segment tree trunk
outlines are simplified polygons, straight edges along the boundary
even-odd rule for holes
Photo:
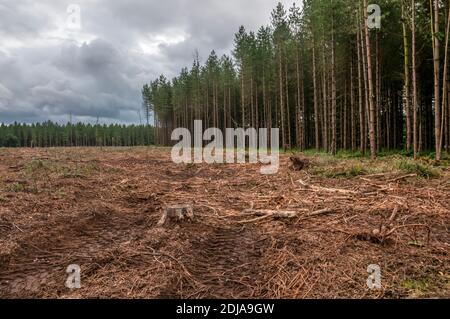
[[[367,0],[364,0],[364,17],[365,22],[364,27],[366,42],[367,64],[367,69],[369,92],[369,130],[370,138],[371,158],[375,159],[377,155],[376,149],[375,128],[375,108],[373,86],[372,66],[371,55],[371,48],[369,31],[368,27],[368,23]]]
[[[242,65],[241,68],[241,116],[242,128],[244,128],[246,127],[245,122],[245,83],[244,78],[245,80],[244,74],[245,76],[244,69],[244,65]]]
[[[440,95],[440,45],[438,36],[439,32],[439,0],[434,0],[434,27],[432,28],[433,50],[434,79],[434,96],[435,118],[435,137],[436,157],[436,161],[440,161],[441,159],[440,137],[441,133],[441,128]],[[433,9],[431,14],[433,17]]]
[[[325,46],[323,46],[323,60],[322,73],[322,77],[323,109],[323,136],[322,134],[323,140],[323,146],[325,150],[325,151],[329,151],[328,142],[328,111],[327,90],[326,71],[325,69],[327,64],[326,63],[325,50]]]
[[[320,150],[319,133],[319,125],[318,104],[317,84],[316,55],[314,36],[313,37],[313,47],[312,45],[313,53],[313,80],[314,102],[314,110],[315,124],[314,122],[315,128],[315,147],[318,152]]]
[[[445,115],[447,100],[447,88],[448,66],[448,51],[449,43],[450,21],[450,16],[449,12],[446,12],[447,16],[446,30],[445,37],[445,49],[443,78],[442,93],[442,119],[441,123],[440,134],[439,149],[442,150],[443,142],[443,136],[445,133],[445,127],[446,129],[445,123],[446,113]]]
[[[364,85],[364,91],[365,103],[363,125],[364,129],[363,148],[364,146],[363,154],[365,154],[367,149],[367,136],[369,116],[369,94],[367,74],[367,58],[365,50],[365,39],[363,29],[364,31],[364,24],[366,20],[363,19],[362,24],[360,29],[361,51],[363,71]]]
[[[297,146],[301,149],[299,150],[303,150],[302,136],[303,136],[302,114],[302,108],[301,104],[302,104],[301,100],[302,96],[301,91],[301,86],[302,86],[300,74],[300,63],[299,50],[300,50],[299,46],[297,46],[296,57],[296,69],[297,83],[297,87],[296,120],[296,132]]]
[[[291,129],[290,112],[289,93],[288,71],[288,69],[287,64],[288,66],[287,57],[287,53],[286,51],[285,60],[285,82],[286,88],[285,86],[286,92],[286,119],[287,131],[287,142],[289,150],[292,146],[291,139]]]
[[[413,97],[413,142],[414,158],[416,161],[418,154],[418,148],[417,113],[417,77],[416,54],[416,42],[415,9],[415,0],[411,0],[411,9],[412,17],[411,21],[412,41],[412,75],[413,89],[412,93]]]
[[[410,86],[409,63],[409,46],[407,32],[406,15],[403,1],[401,1],[402,5],[402,21],[403,33],[404,55],[404,88],[405,104],[404,111],[406,115],[406,148],[408,152],[411,150],[411,118],[410,95]],[[411,26],[414,28],[416,27],[413,25]],[[414,32],[412,32],[414,38]]]
[[[332,85],[332,117],[331,121],[332,125],[332,148],[331,150],[333,155],[336,155],[337,151],[337,136],[336,138],[337,130],[336,124],[337,118],[337,103],[336,99],[337,99],[336,95],[337,95],[336,89],[335,54],[334,28],[334,19],[332,18],[332,40],[331,47],[332,45],[331,54],[332,54],[331,65],[332,71],[331,69]]]
[[[354,116],[355,108],[354,87],[354,71],[353,62],[354,64],[353,58],[353,54],[351,59],[350,78],[350,104],[351,108],[350,113],[351,135],[351,145],[352,151],[356,151],[356,131],[355,114]]]
[[[360,131],[360,150],[361,154],[365,154],[364,139],[365,139],[364,124],[365,120],[364,119],[363,96],[363,92],[362,73],[361,68],[362,70],[361,51],[361,46],[360,33],[361,32],[357,31],[357,56],[358,62],[357,60],[358,72],[358,97],[359,109]],[[360,26],[359,22],[358,25]]]
[[[282,148],[286,148],[286,144],[285,125],[284,127],[285,121],[284,98],[283,81],[283,77],[282,56],[282,52],[281,47],[280,45],[279,52],[279,84],[280,104],[280,112],[282,139]]]
[[[381,110],[381,59],[380,36],[380,32],[381,31],[377,30],[376,35],[376,115],[377,147],[377,152],[381,151],[382,144],[381,115],[382,117]],[[385,114],[389,114],[388,108]]]

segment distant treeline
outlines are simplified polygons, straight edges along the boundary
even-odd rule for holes
[[[60,147],[83,146],[141,146],[154,144],[154,130],[152,126],[140,125],[119,125],[117,124],[103,125],[98,124],[94,125],[81,123],[73,124],[69,123],[62,125],[48,121],[43,123],[29,124],[16,123],[9,125],[2,124],[0,127],[0,147]]]

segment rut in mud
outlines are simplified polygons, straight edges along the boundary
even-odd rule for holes
[[[22,238],[16,241],[11,253],[0,266],[0,295],[10,295],[34,297],[53,289],[58,294],[64,290],[64,283],[67,276],[66,269],[70,264],[79,264],[83,266],[83,275],[87,276],[106,265],[116,263],[122,246],[139,237],[139,233],[145,232],[146,226],[146,220],[145,215],[139,214],[129,215],[118,212],[106,207],[98,208],[94,210],[89,210],[73,216],[61,216],[55,220],[51,220],[48,225],[42,224],[36,232],[28,234],[21,230]]]
[[[209,231],[197,237],[192,233],[191,251],[184,254],[182,259],[187,271],[182,278],[173,278],[170,286],[163,291],[161,297],[166,298],[246,298],[251,297],[255,285],[261,285],[264,278],[261,265],[268,243],[268,238],[260,234],[258,230],[251,227],[235,225],[237,226],[211,226]]]

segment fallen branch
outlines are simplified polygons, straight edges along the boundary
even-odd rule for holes
[[[306,217],[310,217],[323,215],[335,213],[335,210],[326,208],[327,209],[323,209],[311,212],[306,214]]]
[[[378,173],[374,174],[364,175],[362,176],[366,178],[369,177],[383,177],[389,174],[390,173]]]
[[[413,177],[417,177],[417,174],[410,174],[402,176],[392,179],[385,181],[387,182],[395,182],[408,178]]]
[[[284,211],[264,210],[260,210],[248,209],[243,211],[243,213],[248,214],[253,214],[260,217],[258,217],[251,219],[241,221],[237,222],[242,224],[256,222],[269,218],[280,219],[290,219],[299,217],[305,217],[305,218],[324,215],[336,212],[332,209],[323,209],[307,213],[302,216],[300,216],[301,211]]]
[[[313,191],[322,192],[328,192],[346,194],[351,194],[355,195],[360,193],[355,191],[350,190],[333,188],[329,188],[318,186],[311,185],[302,180],[298,180],[297,182],[299,183],[305,188],[309,189]]]
[[[427,231],[427,242],[431,241],[430,240],[431,229],[428,225],[422,224],[408,224],[406,225],[402,225],[394,227],[389,230],[384,226],[381,227],[381,231],[378,229],[373,230],[372,234],[367,234],[367,236],[372,236],[372,238],[377,240],[379,243],[383,243],[386,240],[394,233],[400,229],[404,228],[417,227],[422,227],[426,229]]]
[[[382,241],[390,235],[388,232],[393,227],[393,223],[397,216],[398,210],[398,206],[395,206],[395,207],[387,222],[383,223],[383,221],[380,225],[379,228],[374,229],[372,232],[373,235],[376,236],[380,237]]]
[[[390,225],[395,219],[396,219],[398,211],[398,206],[395,206],[395,207],[388,221]]]
[[[265,210],[260,210],[248,209],[243,211],[243,213],[248,214],[253,214],[257,216],[271,216],[275,218],[294,218],[298,216],[299,212],[295,211],[285,211]]]
[[[416,227],[422,227],[427,229],[427,241],[429,242],[430,239],[431,229],[428,225],[422,224],[409,224],[405,225],[401,225],[393,228],[385,235],[383,239],[388,237],[394,233],[396,231],[403,228]]]

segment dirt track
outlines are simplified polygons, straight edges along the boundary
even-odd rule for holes
[[[439,178],[429,180],[413,178],[395,180],[398,176],[339,178],[327,178],[315,175],[310,171],[293,171],[288,168],[288,157],[283,156],[280,173],[272,176],[259,175],[259,165],[176,165],[170,162],[170,150],[140,148],[139,149],[80,149],[0,150],[0,298],[20,297],[69,298],[98,297],[141,298],[257,298],[291,298],[348,297],[353,298],[450,297],[450,187],[448,170]],[[195,221],[156,227],[162,211],[168,204],[193,204],[196,216]],[[299,218],[287,219],[266,218],[253,222],[245,222],[255,217],[242,212],[248,209],[291,210],[300,212]],[[381,290],[369,290],[366,285],[367,267],[371,264],[381,265],[383,286]],[[64,269],[71,264],[81,265],[81,289],[70,290],[64,286],[67,275]],[[372,235],[372,231],[388,220],[395,209],[397,216],[389,227],[398,229],[381,243]],[[298,180],[329,189],[324,192],[302,187]],[[330,208],[333,213],[307,217],[307,213]],[[327,165],[319,161],[313,165]]]

